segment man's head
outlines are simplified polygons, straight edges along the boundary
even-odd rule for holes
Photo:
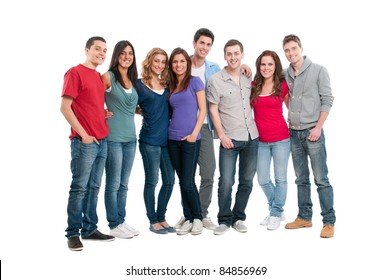
[[[103,63],[106,57],[107,50],[106,43],[105,39],[101,37],[97,36],[95,36],[88,39],[85,46],[86,62],[94,68]]]
[[[236,68],[241,66],[241,61],[244,55],[243,52],[244,48],[241,42],[235,39],[231,39],[225,44],[224,49],[224,58],[227,62],[228,66],[231,68]]]
[[[211,49],[212,46],[214,41],[214,34],[209,29],[205,28],[201,28],[196,31],[196,32],[194,36],[193,44],[194,48],[194,56],[205,59]]]
[[[287,59],[291,64],[295,64],[302,60],[302,52],[303,50],[300,38],[295,35],[291,34],[286,36],[285,36],[283,40],[283,48],[285,55]]]

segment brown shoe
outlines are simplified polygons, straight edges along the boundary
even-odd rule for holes
[[[303,228],[312,227],[312,223],[311,221],[307,221],[299,218],[296,218],[294,222],[288,223],[286,224],[285,228],[288,229],[294,229]]]
[[[320,236],[320,237],[325,238],[330,238],[334,236],[334,226],[328,224],[324,224],[324,225],[321,231]]]

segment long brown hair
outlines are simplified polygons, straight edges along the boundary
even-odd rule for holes
[[[250,101],[252,105],[257,96],[261,93],[265,79],[262,75],[260,69],[261,61],[264,56],[271,56],[275,63],[275,71],[273,75],[273,79],[274,83],[273,92],[271,95],[275,97],[279,97],[281,93],[281,85],[284,81],[284,75],[282,65],[279,56],[274,51],[266,50],[261,53],[257,59],[255,64],[256,68],[256,73],[254,77],[254,83],[251,90],[251,99]]]
[[[187,62],[187,67],[185,75],[179,86],[178,84],[178,88],[180,91],[187,88],[190,82],[192,76],[191,75],[191,70],[192,64],[191,59],[187,52],[183,49],[178,47],[173,50],[170,56],[168,65],[169,67],[169,87],[170,95],[173,94],[177,87],[178,81],[177,75],[174,72],[172,66],[174,58],[174,56],[180,54],[184,55],[185,58]]]

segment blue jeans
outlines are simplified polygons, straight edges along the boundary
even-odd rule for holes
[[[202,220],[200,200],[199,194],[195,182],[195,175],[201,140],[197,140],[196,142],[180,141],[168,140],[168,147],[171,160],[178,177],[181,193],[181,200],[185,219],[193,222],[194,219],[198,219]]]
[[[148,218],[151,224],[164,221],[168,203],[171,196],[175,180],[174,175],[174,170],[172,165],[167,147],[155,146],[139,141],[139,149],[142,157],[145,175],[144,194],[144,200]],[[155,189],[158,182],[159,174],[159,168],[161,171],[162,185],[159,191],[157,205],[155,209]]]
[[[107,219],[109,224],[109,228],[112,229],[123,223],[124,223],[126,214],[126,204],[128,188],[128,184],[134,160],[136,148],[136,141],[128,142],[122,142],[108,141],[108,153],[105,170],[106,170],[105,206]]]
[[[318,195],[323,218],[323,223],[326,224],[334,225],[336,219],[333,207],[334,202],[333,189],[329,182],[328,175],[328,170],[326,161],[327,157],[324,134],[323,129],[319,140],[312,142],[307,139],[311,130],[307,129],[303,130],[294,130],[290,129],[291,153],[296,177],[296,181],[298,193],[298,204],[299,210],[298,217],[304,220],[312,220],[312,214],[311,187],[309,176],[308,157],[310,158],[310,162],[313,173],[314,181],[317,186]]]
[[[99,145],[94,142],[89,144],[83,144],[81,138],[73,138],[71,141],[71,164],[72,180],[70,188],[67,210],[68,217],[67,221],[68,225],[66,229],[66,238],[82,235],[84,237],[89,236],[97,230],[98,217],[96,211],[98,196],[107,155],[107,139],[99,140]],[[81,233],[78,232],[81,228]]]
[[[218,206],[219,204],[218,221],[219,224],[225,224],[228,226],[232,226],[236,221],[240,220],[244,221],[246,218],[245,211],[253,185],[254,176],[256,172],[257,160],[258,138],[247,141],[238,141],[232,140],[235,148],[227,149],[220,146],[219,155],[219,166],[220,174],[218,186]],[[239,160],[238,186],[233,210],[231,210],[232,198],[232,190],[235,180],[237,157]]]
[[[269,206],[270,216],[281,217],[285,203],[287,194],[287,170],[290,153],[290,138],[274,142],[258,142],[257,163],[257,172],[258,182],[266,196]],[[271,160],[273,160],[274,182],[272,182],[270,173],[271,167]]]
[[[200,196],[201,208],[203,218],[207,218],[208,214],[208,209],[211,203],[212,196],[213,190],[214,177],[216,166],[213,138],[213,133],[209,129],[207,124],[203,124],[201,131],[201,139],[200,150],[198,160],[200,180],[199,195]]]

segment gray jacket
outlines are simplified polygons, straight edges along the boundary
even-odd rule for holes
[[[329,75],[327,69],[324,67],[314,63],[304,55],[304,62],[297,76],[295,78],[293,69],[291,66],[284,72],[289,89],[289,107],[288,114],[289,128],[297,130],[301,130],[313,127],[316,125],[321,111],[330,113],[329,112],[333,104],[334,97],[332,95]]]

